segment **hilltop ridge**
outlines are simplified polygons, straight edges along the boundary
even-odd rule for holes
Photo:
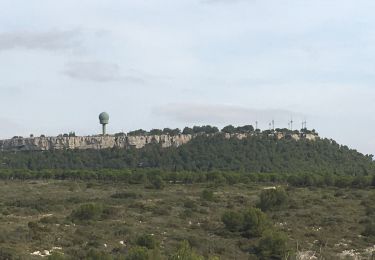
[[[331,139],[322,138],[314,131],[305,130],[301,131],[279,130],[254,131],[231,127],[232,129],[225,128],[221,131],[196,131],[191,133],[181,132],[169,133],[165,131],[159,135],[152,131],[148,132],[137,130],[126,134],[122,133],[111,135],[83,137],[67,136],[52,137],[16,138],[10,141],[2,141],[2,150],[0,154],[0,169],[28,169],[32,170],[53,169],[130,169],[149,168],[176,171],[234,171],[258,173],[319,173],[342,174],[354,176],[375,174],[375,166],[372,155],[364,155],[344,145],[340,145]]]
[[[310,131],[306,129],[299,131],[292,131],[285,129],[266,130],[266,131],[255,130],[250,126],[239,127],[231,129],[225,128],[221,131],[216,130],[215,127],[206,126],[191,128],[191,131],[186,127],[183,132],[175,129],[153,130],[147,132],[141,129],[127,133],[119,133],[111,135],[78,136],[65,134],[54,137],[47,137],[45,136],[25,138],[16,136],[11,139],[4,140],[0,140],[0,151],[36,151],[57,150],[76,149],[81,150],[92,149],[97,150],[101,149],[120,148],[128,148],[133,147],[139,149],[144,147],[148,144],[160,144],[162,148],[173,147],[178,147],[189,142],[194,138],[201,135],[222,135],[227,139],[232,138],[243,139],[252,136],[263,136],[275,138],[279,140],[284,138],[298,141],[304,139],[314,141],[318,139],[319,135],[314,131]]]

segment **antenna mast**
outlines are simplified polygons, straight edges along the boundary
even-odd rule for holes
[[[305,119],[303,122],[302,120],[302,130],[308,129],[307,128],[307,123]]]

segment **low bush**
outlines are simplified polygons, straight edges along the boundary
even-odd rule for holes
[[[259,242],[257,249],[258,256],[262,259],[286,259],[286,257],[288,250],[287,242],[287,238],[283,233],[279,232],[272,231],[268,231],[263,235]]]
[[[373,221],[368,221],[365,226],[365,230],[363,231],[362,235],[369,237],[375,237],[375,222]]]
[[[256,208],[249,208],[243,212],[243,225],[242,230],[243,232],[243,236],[251,238],[252,237],[258,237],[262,235],[265,230],[269,227],[269,222],[267,217],[263,212]]]
[[[85,258],[85,259],[90,260],[112,260],[114,259],[110,254],[103,252],[95,250],[90,250],[87,254]]]
[[[159,190],[164,189],[165,185],[165,183],[161,177],[157,175],[148,178],[149,183],[150,184],[146,185],[146,188],[156,189]]]
[[[146,234],[139,236],[136,241],[136,243],[138,246],[145,247],[148,249],[156,249],[154,248],[158,247],[158,243],[154,236],[153,236],[149,234]]]
[[[196,210],[197,209],[197,205],[195,201],[193,200],[187,199],[189,200],[185,200],[183,205],[184,207],[185,208],[193,210]]]
[[[112,219],[118,216],[118,212],[119,213],[117,208],[115,207],[104,207],[102,213],[101,218],[104,219]]]
[[[39,221],[40,223],[47,224],[54,224],[59,223],[59,221],[57,217],[53,216],[45,216],[47,217],[42,217]]]
[[[260,194],[260,200],[257,205],[258,208],[262,209],[262,211],[265,211],[275,209],[279,209],[286,205],[288,199],[287,194],[284,189],[277,188],[279,189],[275,189],[263,190]]]
[[[100,205],[94,203],[90,203],[88,204],[84,204],[82,205],[71,213],[70,218],[73,222],[76,221],[81,221],[99,220],[103,212],[103,207]]]
[[[117,193],[113,194],[112,193],[111,198],[122,199],[135,199],[141,196],[139,196],[139,195],[133,192],[121,192]]]
[[[158,205],[160,206],[156,206],[151,209],[152,213],[158,216],[166,216],[170,215],[170,211],[171,212],[173,208],[171,206],[165,205]]]
[[[54,252],[46,259],[51,260],[67,260],[69,259],[62,254],[63,253]]]
[[[241,230],[243,226],[243,214],[235,211],[228,211],[223,214],[221,219],[227,229],[232,232],[236,232]]]
[[[125,256],[125,260],[149,260],[149,254],[147,248],[143,247],[141,247],[137,246],[130,249],[126,257]]]
[[[194,251],[191,247],[189,243],[187,241],[183,241],[180,245],[176,252],[169,257],[169,260],[204,260],[204,257],[199,255],[196,253]]]
[[[201,195],[201,199],[205,201],[214,201],[215,199],[213,191],[208,189],[206,189],[202,191]]]
[[[256,208],[250,208],[241,212],[231,211],[224,213],[222,217],[222,221],[227,229],[232,232],[241,232],[243,236],[248,238],[261,236],[265,230],[269,227],[269,222],[266,215],[260,210]]]

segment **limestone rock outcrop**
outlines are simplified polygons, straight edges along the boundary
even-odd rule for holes
[[[147,135],[131,136],[123,134],[124,135],[86,136],[75,136],[67,137],[63,136],[51,137],[31,137],[29,138],[15,137],[11,139],[4,140],[0,140],[0,151],[38,151],[55,150],[78,149],[96,149],[119,148],[125,148],[134,147],[138,149],[142,148],[148,144],[154,143],[159,144],[164,148],[171,147],[177,147],[187,143],[193,139],[196,135],[184,134],[180,134],[175,136],[165,135]],[[295,133],[290,135],[278,132],[270,134],[270,137],[275,137],[278,139],[289,138],[297,141],[303,139],[314,141],[320,137],[316,134],[297,134]],[[227,139],[232,138],[243,139],[256,134],[252,133],[236,133],[230,134],[226,133],[223,137]]]
[[[0,140],[0,151],[37,151],[52,150],[75,149],[95,149],[118,148],[125,148],[130,147],[141,148],[150,143],[160,143],[162,147],[179,146],[188,142],[192,139],[192,135],[185,135],[171,136],[167,135],[153,136],[132,136],[120,135],[116,136],[112,135],[107,135],[105,136],[87,136],[65,137],[61,136],[55,137],[35,137],[29,138],[15,137],[11,139],[4,140]]]

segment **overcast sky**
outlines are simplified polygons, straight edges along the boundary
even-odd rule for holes
[[[109,132],[143,129],[211,124],[216,126],[252,124],[257,120],[261,128],[266,128],[273,118],[277,127],[287,127],[291,117],[295,122],[295,128],[300,128],[302,119],[307,119],[308,128],[315,128],[322,136],[332,138],[364,153],[375,153],[374,127],[375,89],[375,1],[368,0],[135,0],[0,0],[0,138],[8,138],[16,135],[43,134],[52,135],[72,131],[80,135],[100,133],[98,114],[106,110],[110,115]]]

